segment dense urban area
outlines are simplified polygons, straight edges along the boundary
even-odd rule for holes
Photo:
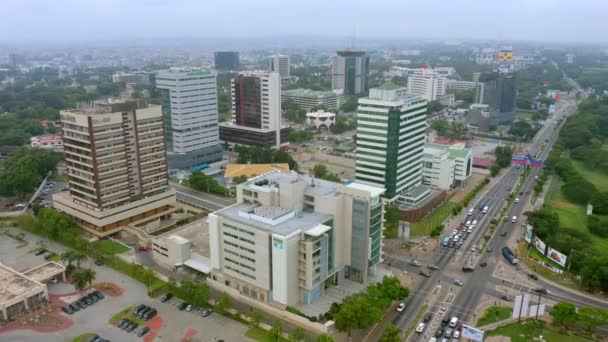
[[[608,338],[608,109],[608,47],[508,41],[358,40],[354,37],[339,43],[224,48],[96,47],[65,48],[5,46],[0,57],[0,341],[230,341],[601,341]]]

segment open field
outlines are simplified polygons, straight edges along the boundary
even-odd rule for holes
[[[456,204],[452,203],[448,200],[443,204],[438,207],[434,210],[428,215],[418,222],[412,223],[411,232],[411,236],[420,236],[429,235],[432,229],[438,225],[442,224],[443,221],[451,215],[452,209]]]
[[[491,331],[487,331],[485,335],[488,336],[501,336],[510,337],[511,342],[521,342],[538,341],[540,336],[542,336],[544,341],[557,342],[578,342],[591,341],[593,340],[579,336],[560,331],[554,329],[543,321],[528,320],[522,322],[509,324]]]
[[[575,168],[582,177],[595,185],[600,192],[604,192],[608,191],[608,176],[602,172],[594,170],[588,168],[580,161],[572,160],[572,163]]]

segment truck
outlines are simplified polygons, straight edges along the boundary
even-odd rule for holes
[[[518,260],[515,255],[510,249],[510,248],[505,246],[505,247],[502,248],[502,253],[505,258],[513,265],[517,265],[519,261]]]

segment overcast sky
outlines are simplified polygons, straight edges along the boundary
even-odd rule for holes
[[[606,42],[608,29],[608,0],[353,0],[0,0],[0,41],[22,41],[120,39],[182,37],[229,37],[305,35],[350,36],[355,32],[360,37],[452,38],[464,39],[471,38],[509,40],[543,40],[577,42]]]

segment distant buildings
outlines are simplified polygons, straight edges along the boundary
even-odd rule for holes
[[[475,103],[483,104],[487,104],[490,110],[490,126],[495,126],[504,123],[512,122],[514,119],[514,115],[516,107],[516,79],[513,73],[503,73],[495,71],[489,73],[485,73],[480,76],[476,91]]]
[[[286,55],[276,54],[271,57],[270,70],[273,72],[278,72],[282,80],[290,77],[290,57]]]
[[[207,70],[171,69],[157,73],[156,87],[161,90],[163,101],[163,109],[165,124],[165,132],[169,166],[172,169],[183,169],[202,164],[221,160],[223,156],[223,150],[219,141],[216,72]]]
[[[575,56],[575,55],[571,53],[567,53],[569,54],[566,54],[566,63],[569,64],[573,64]]]
[[[11,66],[15,68],[21,65],[25,64],[25,58],[24,56],[19,54],[12,53],[8,55],[9,63]]]
[[[447,80],[446,77],[441,75],[432,69],[423,68],[407,78],[407,89],[409,94],[421,96],[423,98],[428,101],[433,101],[437,100],[446,93]]]
[[[424,145],[422,177],[422,184],[441,190],[447,190],[459,185],[463,185],[467,183],[472,174],[472,162],[473,158],[471,150],[467,148],[447,145],[430,143]]]
[[[344,100],[344,94],[343,89],[340,89],[332,91],[316,91],[299,88],[298,89],[284,90],[282,92],[282,101],[291,101],[298,105],[301,108],[307,111],[311,111],[316,108],[322,107],[329,111],[338,111]]]
[[[477,85],[477,82],[469,81],[451,80],[447,80],[446,83],[446,89],[465,90],[472,90],[476,89]]]
[[[30,146],[33,147],[54,150],[59,151],[63,151],[63,140],[61,135],[44,135],[40,136],[35,136],[30,138]]]
[[[366,93],[368,89],[369,65],[369,57],[367,56],[365,51],[338,51],[336,56],[332,56],[331,64],[332,89],[343,89],[346,96],[356,96]]]
[[[231,51],[224,51],[220,52],[215,52],[214,54],[215,70],[234,70],[238,69],[240,64],[239,57],[239,52]]]
[[[289,128],[281,126],[281,81],[279,73],[271,72],[241,72],[232,79],[231,87],[232,107],[232,123],[220,123],[220,140],[226,143],[235,144],[277,147],[288,142]]]
[[[126,102],[97,102],[92,105],[84,105],[77,109],[61,111],[60,115],[62,127],[66,165],[68,173],[69,192],[61,192],[53,195],[53,206],[71,216],[87,231],[98,236],[104,236],[116,233],[128,225],[147,220],[158,221],[164,215],[169,215],[174,209],[175,193],[168,185],[167,163],[164,140],[163,117],[161,106],[146,106],[143,102],[128,101]]]
[[[324,294],[327,288],[352,282],[368,284],[382,259],[383,202],[380,197],[384,189],[356,183],[340,184],[314,178],[294,172],[287,173],[272,172],[257,177],[237,186],[237,204],[209,214],[210,257],[212,266],[210,278],[232,288],[243,295],[263,303],[284,305],[311,304]]]
[[[398,88],[393,85],[386,85],[381,88],[372,88],[368,97],[359,99],[359,104],[357,112],[357,136],[356,181],[386,189],[384,196],[391,200],[397,199],[404,191],[413,189],[421,184],[422,174],[422,156],[424,148],[426,124],[427,101],[419,96],[408,96],[406,88]],[[427,197],[430,192],[422,190],[409,193],[413,195],[402,199],[410,204],[418,203]]]
[[[513,51],[511,47],[502,47],[498,52],[497,57],[497,61],[499,64],[504,63],[513,63]]]
[[[113,83],[124,82],[127,84],[134,84],[140,86],[148,87],[154,85],[154,73],[150,72],[142,71],[137,71],[128,73],[124,72],[117,72],[112,75],[112,79]]]
[[[310,112],[306,114],[306,123],[308,127],[313,129],[317,132],[328,132],[335,123],[336,114],[331,112],[326,112],[322,110],[319,110],[315,112]]]

